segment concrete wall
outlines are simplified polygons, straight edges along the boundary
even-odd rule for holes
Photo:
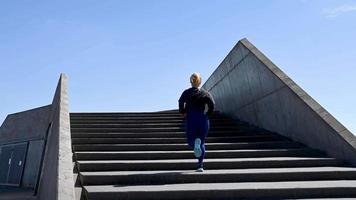
[[[51,105],[46,106],[19,113],[12,114],[8,116],[0,128],[0,146],[7,144],[21,142],[28,142],[27,156],[21,187],[24,188],[36,188],[35,194],[39,200],[74,200],[74,188],[71,141],[67,86],[67,77],[62,73],[55,92],[55,94]],[[24,199],[15,197],[12,199]]]
[[[73,174],[72,155],[71,142],[70,127],[68,103],[67,84],[67,77],[63,74],[62,74],[59,81],[52,104],[50,121],[51,123],[51,127],[48,134],[43,166],[39,187],[38,196],[38,200],[46,200],[50,199],[57,200],[74,200],[74,187]]]
[[[29,144],[27,154],[26,163],[22,180],[22,186],[25,188],[36,188],[42,160],[42,156],[44,148],[44,140],[33,140],[29,142]]]
[[[46,132],[48,128],[51,105],[46,106],[37,108],[22,112],[12,114],[8,115],[3,123],[0,128],[0,144],[5,144],[33,140],[44,139]]]
[[[24,188],[33,189],[36,187],[37,180],[39,173],[39,167],[42,161],[43,145],[46,134],[48,128],[51,105],[46,106],[22,112],[12,114],[8,115],[3,123],[0,128],[0,145],[10,144],[24,142],[28,142],[28,148],[26,156],[26,161],[24,166],[23,175],[20,187]]]
[[[215,98],[217,109],[230,117],[248,122],[253,125],[278,133],[305,144],[310,147],[322,150],[332,156],[356,165],[356,138],[340,123],[275,65],[253,45],[246,39],[241,39],[231,51],[205,83],[202,87],[209,91]]]

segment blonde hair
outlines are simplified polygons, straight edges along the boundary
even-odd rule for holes
[[[201,82],[201,77],[199,73],[193,73],[190,78],[190,80],[192,87],[198,88],[200,86]]]

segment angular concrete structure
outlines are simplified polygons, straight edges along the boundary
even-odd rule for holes
[[[230,52],[211,76],[206,82],[203,87],[215,97],[217,106],[220,111],[230,117],[248,122],[252,125],[272,131],[283,135],[308,146],[322,150],[332,156],[346,161],[356,165],[356,137],[349,131],[329,113],[293,81],[275,65],[262,53],[246,39],[242,39],[238,43]]]
[[[42,107],[8,116],[0,130],[0,199],[102,200],[121,199],[183,199],[187,200],[200,199],[346,199],[356,199],[356,139],[349,131],[307,94],[255,47],[246,39],[241,39],[202,87],[207,90],[214,96],[218,110],[211,117],[211,127],[206,144],[207,150],[204,173],[193,172],[197,164],[192,152],[187,145],[184,133],[184,118],[175,110],[158,112],[112,113],[69,113],[68,107],[67,78],[62,74],[52,104]]]
[[[0,160],[1,172],[8,171],[6,176],[0,184],[0,199],[31,199],[46,200],[50,199],[67,200],[74,199],[74,188],[69,186],[74,184],[73,177],[72,154],[71,145],[69,115],[68,105],[67,82],[67,77],[62,73],[53,100],[52,104],[42,107],[19,113],[12,114],[7,117],[0,128],[0,149],[2,149],[0,156]],[[15,191],[11,186],[15,185],[10,182],[14,182],[13,177],[18,177]],[[9,155],[5,154],[3,149],[13,147]],[[23,156],[19,159],[15,160],[17,154]],[[25,146],[21,152],[19,145]]]

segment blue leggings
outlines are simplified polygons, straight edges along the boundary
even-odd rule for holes
[[[201,112],[188,112],[186,116],[186,133],[188,145],[193,148],[194,148],[194,142],[196,138],[200,138],[201,142],[201,146],[202,152],[201,156],[198,159],[198,163],[199,167],[202,167],[204,156],[205,158],[205,139],[207,136],[210,124],[207,115]]]

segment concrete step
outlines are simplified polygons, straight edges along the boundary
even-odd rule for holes
[[[76,117],[72,116],[71,115],[70,120],[106,120],[182,120],[185,118],[182,116],[179,115],[175,116],[74,116]],[[214,120],[225,119],[218,116],[210,116],[209,118],[210,120]]]
[[[94,113],[70,113],[70,117],[86,117],[101,116],[99,117],[106,116],[115,116],[113,117],[122,116],[162,116],[181,116],[183,115],[178,112],[163,113],[153,112],[119,112],[101,113],[96,113],[92,112]],[[215,116],[222,117],[218,112],[214,112],[211,116]]]
[[[70,113],[70,117],[77,117],[86,116],[84,117],[93,116],[131,116],[184,116],[178,112],[172,113],[164,113],[146,112],[125,112],[127,113],[122,112],[118,112],[116,113]],[[218,114],[220,113],[212,113],[211,117],[212,116],[224,117],[225,116]]]
[[[80,179],[84,185],[108,185],[115,184],[138,185],[176,184],[179,183],[212,183],[217,182],[221,183],[230,182],[265,182],[288,181],[304,181],[327,180],[356,180],[356,168],[338,167],[309,167],[305,168],[301,167],[302,168],[273,168],[251,169],[234,169],[228,170],[224,169],[220,170],[207,170],[202,173],[196,172],[192,170],[180,171],[115,171],[93,172],[84,172],[80,173]]]
[[[85,115],[165,115],[180,114],[178,110],[171,110],[173,111],[161,112],[163,111],[153,112],[72,112],[71,111],[70,116],[75,116],[80,115],[78,116]],[[215,111],[211,114],[216,115],[220,115],[220,113],[219,111]]]
[[[273,168],[296,167],[309,167],[332,166],[339,166],[343,164],[341,161],[333,158],[309,157],[265,157],[261,158],[240,158],[218,159],[207,159],[203,162],[206,169],[231,169],[254,168]],[[89,171],[116,171],[123,170],[121,171],[143,170],[141,171],[150,170],[188,170],[196,168],[197,160],[195,159],[174,159],[170,160],[111,160],[89,161],[77,161],[80,172]]]
[[[94,114],[83,114],[79,115],[71,114],[70,115],[71,118],[86,117],[183,117],[183,115],[178,113],[159,114],[151,113],[120,113],[115,113],[109,114],[111,113],[104,114],[106,113],[100,113],[96,114],[92,113]]]
[[[152,133],[143,132],[117,133],[73,133],[72,131],[72,138],[152,138],[157,137],[162,138],[166,137],[175,138],[180,137],[184,138],[186,137],[186,133],[182,131],[180,132],[150,132]],[[267,132],[263,133],[264,132],[252,132],[230,131],[216,131],[214,132],[209,132],[208,137],[215,136],[223,137],[232,136],[230,137],[239,136],[247,136],[266,135],[275,135]]]
[[[71,124],[79,125],[82,124],[124,124],[122,123],[131,124],[139,124],[137,123],[144,124],[154,124],[167,123],[180,124],[184,124],[185,122],[185,120],[184,119],[174,120],[154,120],[150,119],[144,120],[106,120],[108,119],[97,120],[93,119],[81,120],[72,119],[71,122]],[[209,120],[211,124],[224,124],[241,125],[245,125],[247,124],[242,122],[229,120],[223,119],[211,119]]]
[[[71,131],[76,132],[89,132],[87,133],[94,132],[98,133],[101,132],[148,132],[169,132],[184,131],[184,127],[166,127],[146,128],[139,128],[141,127],[136,128],[130,127],[132,128],[106,128],[102,127],[104,128],[71,128]],[[238,127],[234,126],[228,126],[224,127],[212,127],[211,126],[210,131],[236,131],[240,130]]]
[[[81,144],[73,145],[73,151],[160,151],[158,150],[165,151],[191,150],[191,148],[186,144],[180,144]],[[228,150],[249,149],[263,149],[268,148],[272,149],[289,148],[299,148],[304,146],[296,142],[280,141],[269,141],[267,142],[246,142],[240,143],[242,142],[236,143],[206,143],[206,150]]]
[[[172,138],[167,137],[163,138],[72,138],[72,144],[148,144],[157,144],[178,143],[184,143],[188,140],[187,139],[183,137],[177,138]],[[265,135],[261,135],[255,136],[257,135],[253,136],[248,136],[226,137],[209,137],[206,139],[206,143],[222,143],[226,142],[230,143],[237,142],[247,142],[270,141],[279,141],[284,140],[284,138],[277,136]]]
[[[342,161],[327,157],[322,153],[273,133],[268,132],[249,125],[243,122],[231,120],[217,113],[210,117],[211,126],[206,146],[207,152],[204,164],[206,171],[202,173],[194,172],[197,162],[190,147],[186,143],[184,127],[184,118],[175,110],[166,112],[126,113],[77,113],[71,114],[71,127],[73,148],[74,154],[73,158],[79,171],[79,180],[84,185],[81,195],[82,200],[99,199],[187,199],[288,199],[327,198],[351,198],[356,197],[356,168],[340,167],[345,165]]]
[[[354,197],[347,198],[339,197],[341,198],[336,197],[334,198],[311,198],[313,199],[308,198],[308,199],[303,198],[299,199],[301,198],[295,199],[296,198],[292,199],[284,199],[287,200],[355,200],[356,198]]]
[[[80,187],[76,187],[74,188],[75,192],[75,200],[85,200],[85,192],[84,194],[83,189],[81,185]]]
[[[100,121],[98,122],[107,121],[111,121],[115,122],[122,121],[127,121],[134,122],[140,120],[138,121],[157,122],[184,122],[186,118],[182,117],[143,117],[139,118],[125,117],[71,117],[71,121],[78,122],[87,121],[85,120],[92,121]],[[209,117],[210,122],[231,122],[239,124],[247,124],[246,122],[242,122],[242,121],[219,117]]]
[[[300,198],[286,199],[284,200],[354,200],[356,199],[355,197],[351,198],[341,198],[343,197],[339,198],[335,197],[336,198],[306,198],[308,199],[304,198]]]
[[[194,157],[192,150],[188,151],[121,151],[116,151],[110,152],[106,151],[88,152],[75,152],[75,156],[76,160],[143,160],[166,159],[193,159]],[[242,150],[211,150],[206,152],[206,158],[245,158],[252,157],[250,158],[261,157],[305,157],[307,156],[320,157],[324,155],[318,151],[307,148],[298,148],[296,149],[264,149]]]
[[[349,196],[356,197],[356,181],[295,181],[291,182],[264,182],[210,183],[199,183],[177,184],[134,186],[111,185],[97,186],[84,186],[89,200],[98,199],[103,200],[120,199],[127,200],[131,199],[140,200],[146,200],[150,199],[155,200],[165,199],[184,200],[202,199],[206,200],[215,199],[253,199],[272,198],[276,199],[297,198],[344,197],[344,196],[351,197]]]
[[[186,125],[183,123],[142,123],[138,122],[136,123],[116,123],[106,124],[96,123],[80,124],[71,123],[71,128],[153,128],[176,127],[183,127]],[[239,126],[235,124],[231,123],[217,124],[213,123],[215,124],[211,124],[211,128],[215,128],[216,127],[220,128],[221,127],[230,127],[234,126],[237,128],[239,128]]]

